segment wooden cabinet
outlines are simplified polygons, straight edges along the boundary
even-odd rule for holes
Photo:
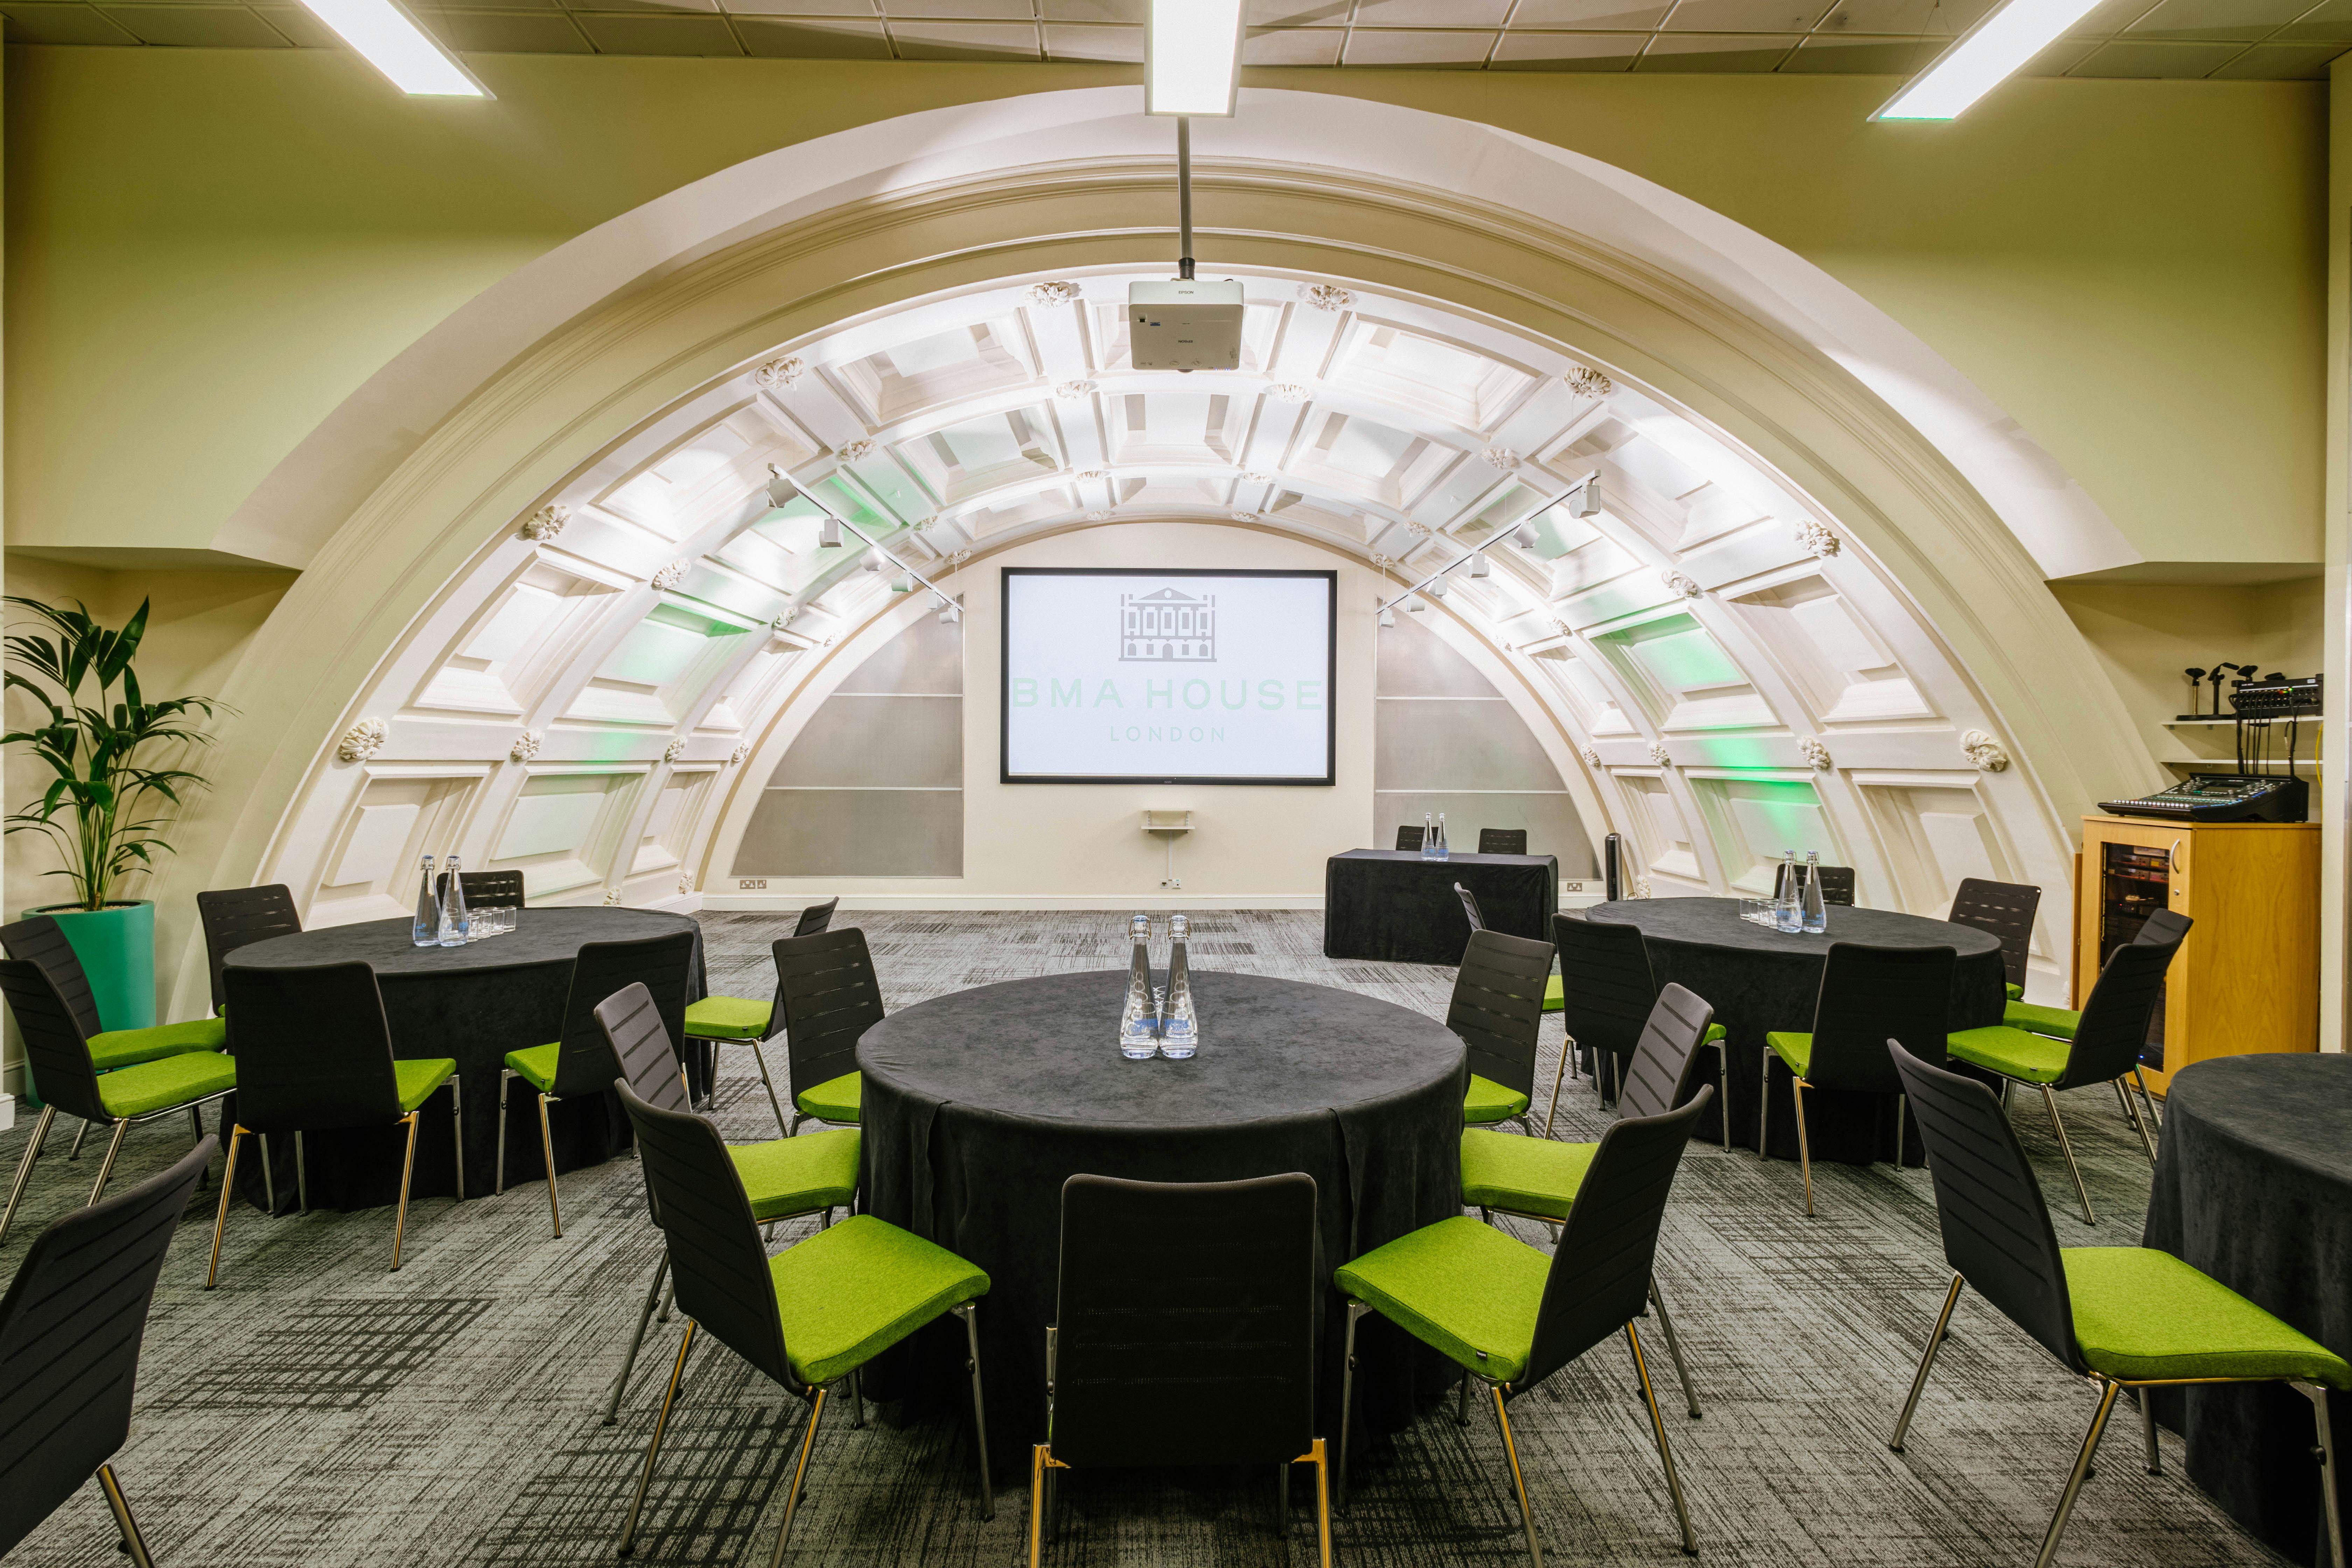
[[[2197,1059],[2260,1052],[2312,1051],[2317,1049],[2320,830],[2316,824],[2195,824],[2086,816],[2076,889],[2074,1006],[2079,1009],[2095,983],[2105,952],[2135,934],[2148,911],[2165,906],[2196,922],[2168,975],[2166,993],[2145,1058],[2145,1076],[2154,1092],[2164,1094],[2171,1073]]]

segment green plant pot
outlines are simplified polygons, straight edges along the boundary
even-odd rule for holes
[[[103,1031],[149,1027],[155,1024],[154,906],[149,900],[114,903],[96,911],[69,907],[48,907],[26,911],[26,916],[44,913],[58,921],[89,978]]]

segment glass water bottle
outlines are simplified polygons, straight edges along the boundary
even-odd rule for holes
[[[1807,934],[1823,934],[1826,930],[1826,910],[1821,884],[1821,868],[1818,852],[1809,852],[1807,861],[1801,909],[1801,929]]]
[[[1424,811],[1423,830],[1421,841],[1421,855],[1423,859],[1436,858],[1435,825],[1433,814]]]
[[[458,857],[454,853],[445,858],[446,878],[441,899],[438,925],[438,945],[445,947],[462,946],[468,940],[470,922],[462,889]]]
[[[1784,849],[1784,858],[1775,890],[1775,926],[1781,932],[1793,933],[1801,931],[1801,914],[1800,905],[1799,873],[1792,850]]]
[[[1184,914],[1171,916],[1171,952],[1159,1051],[1163,1058],[1179,1060],[1192,1058],[1198,1047],[1197,1015],[1190,984],[1187,943],[1190,921]]]
[[[1433,848],[1430,858],[1443,861],[1449,858],[1449,854],[1444,813],[1439,812],[1435,817]]]
[[[1130,932],[1133,943],[1119,1032],[1119,1047],[1123,1056],[1131,1061],[1153,1058],[1158,1049],[1157,1019],[1151,994],[1149,949],[1150,916],[1139,913],[1130,919]]]
[[[420,889],[414,915],[412,937],[413,944],[418,947],[433,947],[439,942],[440,908],[435,887],[435,858],[428,854],[421,858]]]

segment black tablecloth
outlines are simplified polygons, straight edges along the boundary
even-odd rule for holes
[[[1325,1282],[1318,1366],[1318,1432],[1338,1435],[1343,1307],[1327,1283],[1338,1265],[1412,1230],[1459,1212],[1459,1141],[1467,1071],[1462,1043],[1434,1020],[1362,995],[1300,983],[1215,972],[1194,973],[1203,1045],[1192,1061],[1124,1060],[1114,1043],[1124,971],[1040,977],[966,990],[908,1007],[870,1028],[860,1043],[866,1211],[915,1231],[986,1269],[992,1284],[979,1314],[992,1461],[1000,1477],[1024,1473],[1030,1446],[1045,1437],[1044,1331],[1055,1313],[1062,1183],[1079,1173],[1154,1181],[1215,1181],[1304,1171],[1318,1183],[1318,1279]],[[1416,1404],[1451,1385],[1448,1365],[1370,1319],[1359,1331],[1359,1407],[1373,1430],[1395,1430]],[[961,1330],[950,1323],[873,1374],[877,1395],[923,1393],[923,1404],[963,1397]]]
[[[1549,941],[1549,919],[1559,905],[1559,872],[1556,856],[1454,854],[1443,860],[1424,860],[1419,853],[1360,848],[1331,857],[1327,863],[1324,955],[1331,959],[1364,959],[1448,965],[1459,963],[1470,930],[1454,885],[1458,882],[1475,895],[1487,928],[1513,935]]]
[[[324,927],[237,948],[227,962],[234,967],[263,967],[366,960],[376,971],[395,1058],[457,1060],[465,1110],[467,1195],[489,1195],[494,1179],[499,1073],[507,1052],[551,1042],[559,1035],[575,954],[588,942],[634,940],[687,930],[698,932],[688,984],[689,1001],[706,992],[698,922],[686,916],[654,910],[599,907],[520,910],[515,931],[456,948],[416,948],[408,919]],[[378,1207],[396,1201],[405,1131],[395,1127],[310,1133],[305,1136],[310,1202],[331,1208]],[[551,1105],[550,1126],[558,1172],[606,1160],[629,1142],[626,1122],[609,1095]],[[448,1100],[437,1093],[421,1115],[412,1196],[455,1194]],[[507,1184],[544,1179],[535,1096],[520,1081],[510,1093]],[[273,1172],[280,1213],[296,1204],[292,1139],[272,1139]],[[249,1141],[239,1155],[238,1191],[258,1207],[266,1203],[257,1146]]]
[[[2335,1351],[2352,1357],[2352,1057],[2264,1054],[2193,1063],[2171,1078],[2143,1245],[2178,1256]],[[2158,1417],[2186,1436],[2188,1476],[2253,1534],[2296,1563],[2325,1561],[2312,1407],[2305,1398],[2279,1384],[2201,1386],[2158,1394]],[[2352,1395],[2332,1394],[2331,1417],[2341,1461],[2352,1448]],[[2352,1486],[2338,1485],[2340,1506],[2352,1521]]]
[[[1770,1031],[1811,1032],[1828,946],[1838,941],[1901,947],[1951,946],[1958,952],[1948,1026],[1953,1031],[2000,1023],[2007,994],[1999,939],[1973,928],[1897,912],[1845,906],[1829,906],[1825,935],[1784,934],[1740,921],[1738,899],[1684,898],[1627,900],[1595,905],[1586,911],[1587,919],[1634,924],[1643,931],[1655,981],[1680,984],[1711,1004],[1728,1037],[1731,1081],[1727,1094],[1718,1085],[1718,1103],[1727,1108],[1734,1142],[1751,1147],[1757,1135],[1765,1033]],[[1896,1106],[1893,1096],[1814,1089],[1807,1095],[1808,1130],[1812,1158],[1852,1163],[1895,1157]],[[1772,1075],[1771,1147],[1764,1152],[1793,1160],[1798,1152],[1791,1093],[1785,1072]],[[1915,1129],[1905,1136],[1905,1160],[1922,1163],[1923,1152]],[[1720,1124],[1711,1110],[1697,1136],[1720,1137]],[[1702,1055],[1700,1071],[1712,1071],[1714,1052]]]

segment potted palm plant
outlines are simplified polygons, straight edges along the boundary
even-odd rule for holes
[[[188,769],[166,765],[187,745],[206,745],[212,738],[190,724],[194,716],[214,717],[219,705],[205,696],[145,700],[131,666],[149,621],[148,602],[120,629],[106,628],[78,600],[68,609],[11,595],[4,603],[37,618],[46,632],[7,636],[5,687],[26,691],[46,714],[38,727],[0,734],[0,743],[24,743],[54,773],[37,802],[5,817],[5,833],[42,833],[55,846],[64,864],[44,875],[68,879],[71,900],[30,910],[57,919],[88,974],[103,1029],[146,1027],[154,1024],[153,903],[124,895],[127,879],[152,869],[156,854],[170,852],[159,812],[206,781]]]

